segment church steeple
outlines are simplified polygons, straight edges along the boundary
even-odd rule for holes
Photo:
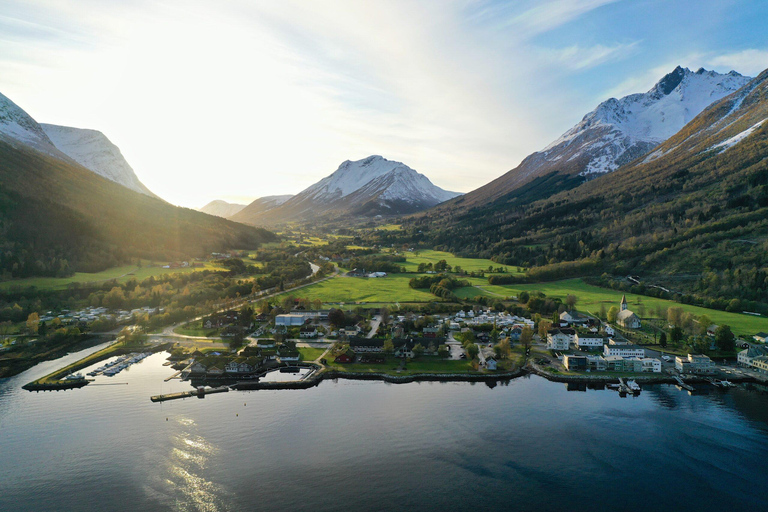
[[[620,305],[620,310],[623,311],[627,309],[628,307],[627,301],[626,299],[626,295],[623,295],[622,298]]]

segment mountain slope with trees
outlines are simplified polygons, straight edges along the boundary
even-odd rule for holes
[[[426,239],[437,248],[465,255],[489,257],[503,264],[532,267],[528,279],[555,279],[569,276],[610,274],[615,276],[640,275],[643,283],[656,284],[681,295],[699,295],[713,302],[713,307],[768,311],[768,121],[768,70],[737,91],[710,106],[680,131],[648,155],[568,191],[524,205],[497,202],[450,218],[430,212],[423,218],[412,220],[407,229],[414,239]]]
[[[4,279],[36,275],[63,276],[76,271],[96,271],[140,258],[164,260],[186,259],[232,248],[253,248],[264,242],[277,239],[273,233],[171,205],[163,201],[128,189],[96,174],[69,159],[62,159],[21,143],[11,143],[0,139],[0,271]]]

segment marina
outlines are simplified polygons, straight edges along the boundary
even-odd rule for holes
[[[121,356],[113,361],[109,362],[98,368],[88,373],[88,375],[94,377],[94,376],[103,375],[111,377],[134,364],[139,362],[152,354],[149,352],[144,352],[140,353],[133,353]]]

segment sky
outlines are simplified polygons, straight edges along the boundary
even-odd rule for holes
[[[212,1],[132,0],[3,0],[0,6],[0,91],[40,122],[100,130],[118,146],[143,183],[170,203],[197,208],[214,199],[245,203],[262,196],[298,192],[334,171],[344,160],[357,160],[375,154],[406,163],[445,189],[467,193],[515,167],[526,156],[548,145],[604,100],[646,90],[677,65],[755,76],[768,66],[768,2],[757,0],[523,0],[505,2],[477,0],[222,0]]]

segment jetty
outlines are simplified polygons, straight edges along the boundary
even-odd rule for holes
[[[205,395],[225,392],[229,392],[230,390],[229,386],[224,386],[213,388],[200,386],[195,390],[186,391],[174,393],[157,395],[151,396],[150,399],[153,402],[161,402],[171,400],[193,397],[204,398]]]
[[[689,384],[685,383],[682,378],[678,376],[674,376],[674,378],[677,384],[677,386],[681,388],[690,392],[691,391],[695,391],[695,388]]]

